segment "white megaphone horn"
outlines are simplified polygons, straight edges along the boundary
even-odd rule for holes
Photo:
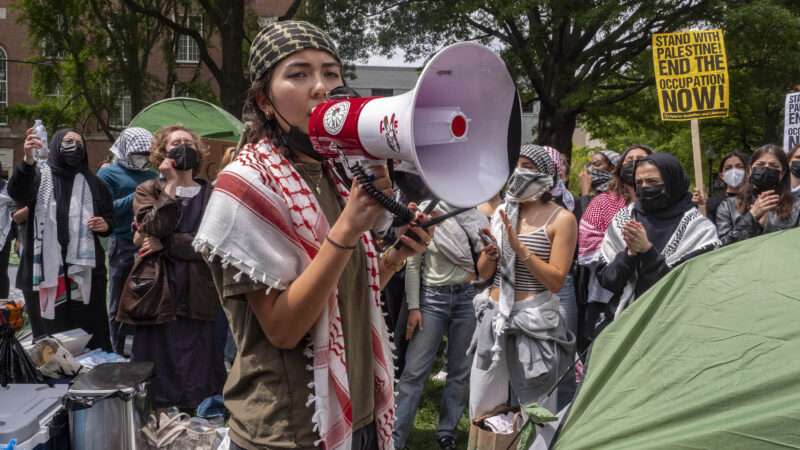
[[[458,207],[471,207],[489,200],[502,189],[519,154],[521,135],[520,102],[514,82],[503,60],[486,46],[468,42],[451,45],[437,53],[427,64],[412,91],[393,97],[365,97],[330,100],[317,106],[312,113],[309,124],[309,136],[316,150],[327,158],[340,156],[382,160],[391,159],[413,162],[426,185],[439,199]]]

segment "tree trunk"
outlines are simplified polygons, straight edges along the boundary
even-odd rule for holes
[[[571,161],[572,147],[572,137],[576,127],[578,114],[574,112],[566,112],[559,110],[557,106],[547,105],[542,101],[537,129],[537,144],[550,146],[558,150],[563,154]]]
[[[249,83],[245,76],[244,66],[243,43],[245,38],[244,25],[244,1],[231,2],[226,24],[219,24],[219,28],[222,47],[222,79],[218,80],[220,89],[220,101],[224,109],[236,117],[240,119]]]

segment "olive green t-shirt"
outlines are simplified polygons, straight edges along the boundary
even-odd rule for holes
[[[249,450],[268,448],[313,448],[313,442],[319,437],[312,429],[313,404],[306,406],[311,390],[307,385],[312,379],[312,373],[305,368],[310,362],[303,354],[305,340],[294,349],[282,350],[271,345],[247,302],[245,294],[268,288],[243,276],[238,282],[234,277],[238,271],[232,267],[224,268],[217,258],[209,265],[236,343],[237,353],[224,388],[225,405],[231,413],[229,423],[231,439],[238,445]],[[353,418],[353,431],[374,421],[374,384],[373,379],[369,295],[365,250],[360,244],[347,263],[338,285],[340,313],[342,317]],[[324,177],[321,164],[296,164],[298,170],[314,193],[329,223],[333,224],[342,210],[333,182]]]
[[[278,448],[312,449],[319,436],[313,430],[312,417],[315,407],[305,405],[312,390],[307,386],[312,379],[312,374],[306,367],[310,360],[303,355],[305,340],[293,349],[283,350],[273,346],[264,334],[256,317],[244,296],[253,291],[264,291],[268,288],[243,276],[239,282],[234,277],[239,271],[231,266],[223,268],[219,259],[215,259],[209,266],[235,341],[237,352],[223,390],[225,406],[232,413],[228,422],[230,438],[239,446],[248,450],[258,450]]]

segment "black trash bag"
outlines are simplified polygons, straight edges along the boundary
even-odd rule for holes
[[[33,363],[25,350],[16,338],[14,329],[9,324],[2,324],[0,327],[0,386],[6,387],[9,384],[50,384],[52,383],[41,374]]]

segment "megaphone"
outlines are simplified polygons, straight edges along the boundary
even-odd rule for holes
[[[439,199],[457,207],[471,207],[489,200],[502,189],[517,159],[521,138],[520,100],[513,80],[502,59],[485,45],[464,42],[446,47],[431,58],[421,74],[414,89],[398,96],[332,99],[318,105],[312,112],[309,123],[309,136],[317,152],[326,157],[335,158],[339,156],[381,160],[394,159],[413,163],[424,182]]]

